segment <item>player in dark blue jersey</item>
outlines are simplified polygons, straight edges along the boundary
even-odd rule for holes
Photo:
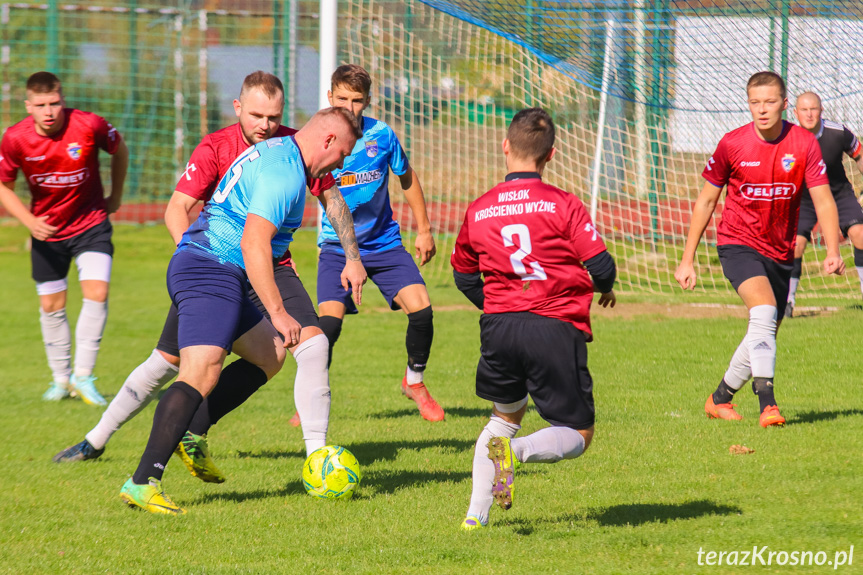
[[[125,503],[154,513],[177,514],[185,513],[162,491],[161,478],[167,462],[203,400],[219,382],[247,381],[250,387],[258,388],[280,370],[288,347],[297,358],[301,349],[311,350],[325,389],[326,413],[316,413],[315,421],[322,419],[324,441],[329,409],[329,391],[326,367],[328,345],[319,326],[304,326],[287,312],[274,276],[274,260],[283,257],[302,218],[307,182],[341,166],[361,134],[356,117],[340,109],[331,108],[317,113],[295,136],[265,140],[241,154],[227,172],[200,216],[184,235],[168,267],[168,289],[179,316],[180,369],[177,380],[159,401],[147,447],[133,476],[124,485],[119,496]],[[358,302],[365,275],[355,244],[349,246],[341,283],[352,286]],[[350,221],[349,210],[335,189],[324,197],[342,205],[327,212],[337,219],[334,228],[340,232]],[[247,281],[253,288],[270,318],[269,323],[248,296]],[[242,358],[222,370],[223,361],[231,350]]]
[[[423,374],[429,357],[433,336],[433,315],[429,297],[422,277],[412,258],[403,245],[398,223],[393,217],[388,191],[390,169],[398,178],[418,228],[415,250],[421,266],[427,263],[436,253],[422,189],[416,172],[412,169],[395,133],[385,122],[362,116],[370,101],[371,79],[367,71],[357,65],[342,65],[333,73],[328,97],[332,106],[350,110],[360,121],[363,133],[341,169],[333,172],[336,183],[351,210],[362,260],[370,278],[379,288],[392,309],[401,309],[407,314],[408,324],[406,336],[407,366],[401,385],[402,392],[416,403],[423,418],[430,421],[444,420],[444,411],[430,395],[423,382]],[[320,324],[330,342],[330,361],[332,357],[332,349],[340,334],[345,314],[357,313],[349,292],[340,285],[338,271],[344,264],[345,256],[329,220],[324,216],[318,242],[321,251],[319,260],[317,289]]]
[[[823,109],[820,97],[815,92],[805,92],[797,97],[794,113],[801,126],[816,135],[826,167],[830,188],[837,206],[841,232],[854,246],[854,263],[863,289],[863,224],[863,210],[857,200],[853,187],[846,174],[843,160],[845,153],[854,161],[859,171],[863,174],[863,146],[854,133],[842,124],[822,118]],[[792,317],[796,299],[796,292],[802,273],[803,256],[817,220],[812,200],[807,190],[802,194],[793,266],[785,317]]]

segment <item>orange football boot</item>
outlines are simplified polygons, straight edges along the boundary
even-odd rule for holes
[[[767,406],[761,414],[759,422],[762,427],[766,428],[770,426],[777,426],[781,427],[785,425],[786,421],[779,411],[778,406],[773,405],[771,406]]]
[[[709,418],[715,418],[727,420],[743,420],[742,416],[733,409],[737,405],[731,403],[715,404],[711,393],[705,404],[705,411]]]

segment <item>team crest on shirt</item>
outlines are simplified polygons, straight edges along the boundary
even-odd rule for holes
[[[72,160],[76,160],[80,159],[82,152],[82,146],[76,142],[72,142],[67,147],[67,153]]]
[[[793,154],[785,154],[785,156],[781,159],[781,163],[782,167],[786,172],[790,172],[793,168],[796,162],[796,160]]]
[[[368,157],[373,158],[378,154],[378,146],[376,140],[369,140],[365,142],[365,147]]]

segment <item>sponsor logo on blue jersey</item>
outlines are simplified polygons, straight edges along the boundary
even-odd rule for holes
[[[339,188],[366,184],[377,181],[383,178],[383,171],[378,169],[377,169],[366,172],[343,172],[339,175],[337,183]]]

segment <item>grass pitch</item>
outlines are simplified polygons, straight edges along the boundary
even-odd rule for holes
[[[0,372],[4,391],[0,411],[5,436],[0,461],[0,573],[688,573],[769,572],[822,573],[834,570],[832,565],[780,566],[776,555],[769,566],[706,566],[709,551],[741,552],[768,546],[767,552],[824,552],[826,560],[863,543],[860,511],[863,404],[859,383],[863,365],[856,341],[863,313],[847,300],[831,302],[839,312],[791,319],[780,329],[776,395],[789,424],[783,429],[760,429],[756,399],[747,387],[736,397],[743,422],[708,421],[701,409],[746,328],[738,312],[681,313],[690,298],[619,297],[626,314],[593,309],[596,340],[589,348],[598,412],[595,442],[581,459],[550,465],[524,465],[519,473],[513,510],[493,509],[490,528],[469,534],[458,530],[469,500],[472,448],[491,410],[472,390],[478,351],[478,316],[454,288],[430,285],[437,330],[426,382],[448,414],[444,423],[425,423],[398,391],[405,359],[403,314],[389,312],[373,287],[367,287],[362,313],[346,320],[331,372],[333,394],[329,442],[349,446],[362,465],[364,479],[353,501],[317,501],[304,494],[299,473],[305,455],[300,432],[286,423],[293,413],[293,363],[210,432],[210,446],[229,481],[221,485],[202,484],[172,460],[163,479],[168,493],[190,513],[178,519],[129,510],[118,498],[119,488],[136,467],[152,424],[153,403],[114,436],[101,460],[56,466],[50,459],[59,450],[81,440],[102,412],[75,400],[46,403],[40,397],[50,379],[40,338],[37,305],[22,226],[0,227]],[[169,303],[163,276],[173,247],[161,227],[116,226],[116,252],[109,320],[97,369],[97,387],[111,399],[130,370],[146,358],[157,341]],[[301,277],[314,295],[314,235],[302,231],[294,245]],[[80,292],[73,280],[68,313],[74,322],[80,306]],[[530,410],[521,433],[530,433],[546,424]],[[839,572],[861,572],[863,547]],[[730,455],[734,443],[756,450],[750,455]]]

